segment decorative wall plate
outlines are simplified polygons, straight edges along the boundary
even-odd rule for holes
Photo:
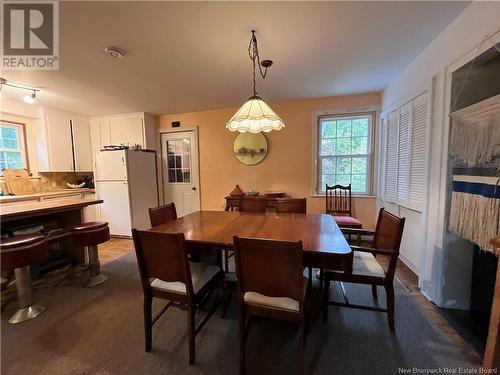
[[[261,133],[253,133],[247,132],[245,133],[240,133],[236,138],[234,142],[233,148],[235,155],[239,161],[246,165],[254,165],[260,163],[266,157],[268,149],[267,138]]]

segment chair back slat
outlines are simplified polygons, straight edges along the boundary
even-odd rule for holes
[[[281,213],[306,213],[307,209],[307,202],[306,198],[276,198],[276,212]]]
[[[181,282],[185,284],[188,294],[192,293],[192,283],[186,248],[185,238],[183,233],[174,234],[145,231],[133,229],[132,232],[138,264],[144,291],[147,292],[150,287],[150,279],[156,278],[166,282]]]
[[[338,185],[331,186],[326,184],[325,194],[326,202],[326,213],[334,215],[343,215],[352,216],[351,201],[351,184],[347,185],[348,186]]]
[[[392,278],[394,275],[398,257],[399,255],[401,241],[405,223],[405,218],[401,218],[390,213],[383,208],[380,208],[372,247],[375,248],[394,251],[390,258],[389,264],[385,271],[388,276]]]
[[[266,210],[266,201],[267,203],[266,197],[244,197],[240,199],[239,206],[239,211],[246,212],[265,212]]]
[[[149,215],[152,228],[153,227],[163,224],[169,221],[177,219],[177,215],[175,205],[172,201],[171,203],[157,207],[149,209]]]
[[[237,276],[240,293],[255,292],[268,296],[275,297],[289,297],[302,303],[303,297],[303,279],[302,242],[292,242],[234,237],[234,248],[235,252]]]

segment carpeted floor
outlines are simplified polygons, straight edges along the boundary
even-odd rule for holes
[[[226,319],[222,319],[215,313],[197,337],[197,363],[191,367],[187,363],[188,352],[186,330],[187,323],[186,312],[171,308],[153,327],[153,353],[144,353],[142,294],[134,253],[130,253],[103,267],[103,272],[111,277],[107,283],[92,289],[81,288],[83,280],[74,279],[37,295],[37,300],[49,309],[37,319],[17,325],[8,325],[7,320],[14,310],[14,303],[7,307],[1,318],[1,374],[43,375],[71,374],[238,374],[238,309],[233,297]],[[316,308],[311,317],[311,330],[306,343],[306,372],[310,374],[398,374],[401,368],[453,368],[470,366],[458,350],[423,314],[404,288],[396,282],[396,334],[391,334],[388,328],[385,314],[367,311],[330,307],[329,324],[323,325],[319,317],[320,295],[315,288],[312,305]],[[297,331],[294,325],[263,320],[254,322],[247,342],[248,374],[295,374],[297,365]],[[372,302],[370,287],[346,285],[352,303]],[[332,295],[339,299],[339,290],[333,286]],[[380,289],[379,300],[385,301],[385,294]]]

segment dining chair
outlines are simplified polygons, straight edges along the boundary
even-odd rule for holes
[[[173,201],[171,203],[153,208],[149,208],[149,214],[151,226],[154,227],[165,223],[171,220],[177,219],[177,215],[175,205]]]
[[[308,281],[303,276],[303,265],[302,242],[291,242],[246,238],[240,238],[235,236],[233,240],[236,262],[238,297],[241,309],[240,320],[240,374],[245,374],[245,344],[248,334],[252,317],[257,316],[280,320],[295,322],[299,323],[299,362],[300,374],[304,373],[304,355],[306,315],[305,308],[309,285]],[[249,319],[247,324],[247,315]]]
[[[338,184],[331,186],[326,183],[325,191],[326,213],[332,215],[338,226],[342,228],[362,228],[362,223],[357,219],[352,216],[352,205],[351,184],[345,186]],[[323,289],[324,281],[324,270],[320,268],[318,276],[320,281],[319,287],[321,291]],[[351,235],[347,234],[348,238],[351,239]]]
[[[307,202],[306,198],[276,198],[276,213],[306,213]]]
[[[332,186],[326,184],[325,192],[326,196],[326,213],[332,215],[339,227],[348,228],[362,228],[362,223],[352,216],[352,207],[351,184],[344,186],[339,184]]]
[[[292,198],[286,197],[288,198],[276,198],[276,213],[307,213],[307,198]],[[312,267],[308,267],[308,278],[312,283]]]
[[[388,316],[388,323],[391,331],[395,331],[394,318],[394,289],[393,285],[396,266],[399,254],[400,245],[406,219],[398,217],[381,208],[379,213],[375,231],[360,229],[346,228],[344,233],[373,237],[370,247],[352,246],[353,254],[351,268],[344,271],[325,270],[325,283],[323,301],[323,321],[327,323],[328,315],[328,306],[332,305],[386,312]],[[371,285],[373,298],[378,301],[377,286],[384,286],[386,293],[386,308],[350,304],[343,286],[342,282]],[[329,301],[329,289],[331,280],[340,282],[345,303]],[[387,258],[388,262],[378,263],[381,257]]]
[[[246,212],[265,212],[266,210],[266,197],[243,197],[240,199],[239,206],[239,211]]]
[[[266,197],[253,196],[251,197],[244,197],[240,198],[238,207],[238,211],[243,212],[250,212],[261,213],[259,212],[265,213],[266,209],[267,202]],[[224,257],[225,271],[228,272],[229,270],[229,259],[235,254],[230,250],[224,248]]]
[[[172,306],[187,310],[189,347],[189,364],[193,364],[195,360],[195,338],[201,329],[216,310],[224,297],[224,273],[218,266],[201,263],[188,262],[186,241],[183,233],[174,234],[145,231],[133,229],[132,232],[144,296],[144,313],[145,351],[150,353],[152,345],[152,326],[168,308]],[[197,307],[218,284],[219,290],[219,300],[205,316],[203,320],[196,326],[195,319]],[[155,317],[152,317],[152,304],[153,298],[168,300],[168,302]],[[224,309],[221,309],[221,317],[224,317]]]

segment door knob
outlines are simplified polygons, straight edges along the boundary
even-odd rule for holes
[[[195,191],[196,189],[196,187],[191,187],[193,188],[191,189]]]

